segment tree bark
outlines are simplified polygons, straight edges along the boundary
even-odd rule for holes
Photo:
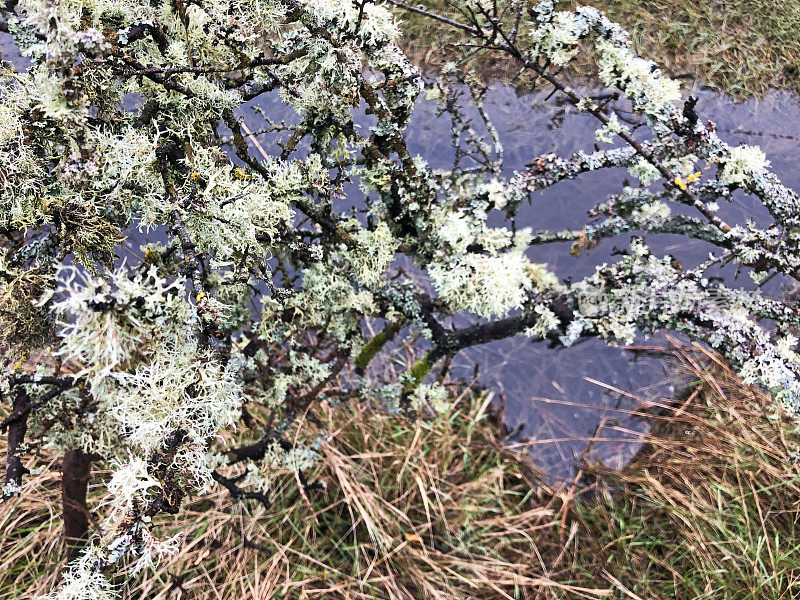
[[[9,497],[17,493],[22,484],[22,478],[28,471],[23,465],[20,447],[24,442],[27,429],[27,415],[25,408],[28,402],[28,395],[21,386],[17,391],[12,408],[12,415],[20,416],[8,426],[8,446],[6,460],[5,484],[3,498]]]
[[[64,458],[62,470],[62,498],[64,525],[64,536],[68,546],[68,553],[71,558],[76,555],[87,538],[89,519],[89,511],[87,505],[87,494],[91,463],[91,457],[80,449],[76,449],[67,452]]]

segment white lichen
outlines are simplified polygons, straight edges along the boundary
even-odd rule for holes
[[[770,163],[761,149],[753,146],[741,145],[731,149],[728,156],[719,160],[724,163],[719,177],[722,182],[727,185],[744,185],[749,182],[753,174],[761,171],[769,167]]]

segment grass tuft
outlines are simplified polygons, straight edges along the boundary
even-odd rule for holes
[[[740,380],[715,356],[695,345],[691,353],[680,349],[678,367],[694,380],[689,396],[671,406],[655,419],[645,447],[621,475],[596,467],[597,482],[582,492],[587,498],[575,503],[570,518],[577,531],[569,550],[575,568],[569,581],[606,580],[629,598],[780,599],[800,596],[800,469],[790,458],[798,446],[797,425],[776,414],[773,401],[760,391],[742,385]]]

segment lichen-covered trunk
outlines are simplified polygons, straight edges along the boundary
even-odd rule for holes
[[[66,453],[63,464],[62,473],[62,498],[64,521],[64,535],[69,549],[68,552],[71,557],[77,554],[88,534],[89,514],[87,503],[87,494],[91,463],[91,456],[77,448]]]

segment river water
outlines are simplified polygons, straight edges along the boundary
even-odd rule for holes
[[[621,468],[639,448],[638,440],[647,425],[628,414],[644,402],[669,400],[677,384],[674,373],[661,360],[591,340],[566,349],[550,349],[546,343],[532,343],[521,337],[464,350],[453,360],[452,376],[471,381],[477,365],[478,383],[493,391],[504,408],[504,418],[508,429],[516,432],[509,441],[526,446],[537,463],[556,481],[572,478],[582,457]],[[592,152],[596,124],[591,116],[568,111],[545,99],[546,92],[519,95],[509,87],[497,83],[487,94],[486,108],[500,134],[505,151],[505,172],[521,170],[536,156],[552,152],[565,156],[580,150]],[[800,134],[800,105],[796,96],[785,92],[772,92],[763,99],[736,103],[724,95],[685,83],[684,88],[700,98],[697,108],[702,118],[714,121],[722,138],[732,144],[759,144],[786,185],[800,190],[800,172],[796,164]],[[516,223],[520,227],[559,229],[586,223],[586,211],[609,194],[619,191],[627,172],[618,169],[584,175],[576,180],[563,182],[536,196],[531,204],[522,207]],[[452,164],[449,118],[436,116],[434,103],[420,100],[407,131],[410,151],[421,156],[433,167],[446,168]],[[582,277],[592,272],[597,264],[612,260],[612,246],[626,246],[628,235],[605,241],[586,255],[570,257],[566,243],[541,246],[530,250],[531,259],[545,263],[561,277]],[[668,235],[648,236],[648,241],[656,252],[672,254],[688,265],[704,261],[710,248],[707,244]],[[275,94],[243,107],[239,112],[250,130],[257,132],[265,125],[261,111],[273,120],[296,119]],[[740,196],[721,207],[720,215],[730,222],[741,223],[748,218],[764,223],[766,211],[752,198]],[[0,53],[22,70],[27,66],[6,34],[0,34]],[[752,289],[751,279],[728,268],[716,272],[729,283]],[[274,140],[267,135],[257,135],[260,145],[269,155],[280,152]],[[785,292],[783,284],[774,280],[763,292],[776,295]],[[666,339],[659,335],[643,344],[664,344]],[[366,126],[370,120],[362,114],[359,120]],[[347,197],[344,204],[362,204]]]

